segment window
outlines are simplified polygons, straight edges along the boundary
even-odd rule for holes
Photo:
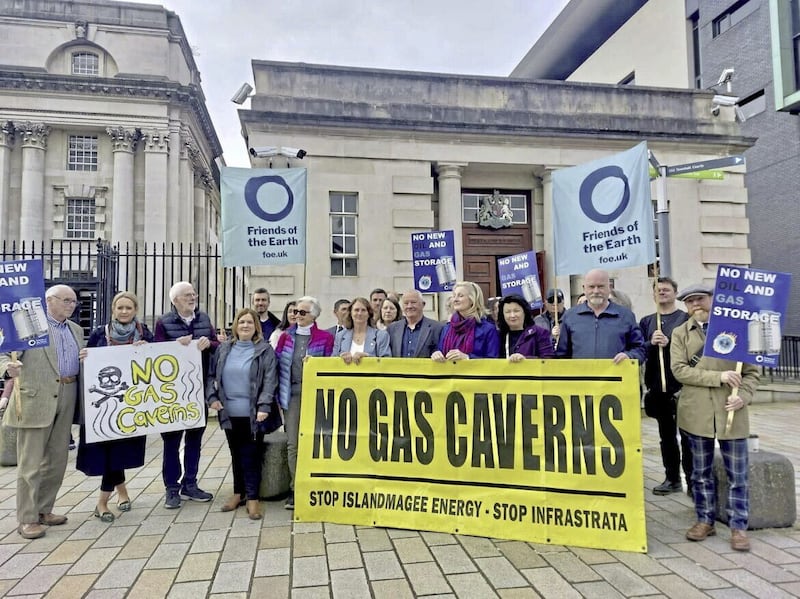
[[[699,13],[697,11],[690,16],[691,30],[691,39],[693,67],[693,81],[695,89],[703,89],[702,82],[702,68],[700,48],[699,23]]]
[[[97,54],[86,52],[77,52],[72,55],[72,74],[77,75],[99,75],[99,58]]]
[[[94,239],[96,227],[95,222],[95,203],[94,199],[86,198],[73,198],[67,199],[65,221],[65,236],[69,239]]]
[[[746,120],[766,110],[766,99],[764,90],[763,89],[745,98],[739,102],[737,113],[740,117],[741,120]]]
[[[358,235],[357,231],[358,207],[358,195],[354,193],[346,193],[330,192],[329,197],[331,248],[331,276],[358,276]]]
[[[477,223],[480,208],[484,198],[491,198],[493,194],[489,193],[462,193],[462,222],[467,223]],[[528,220],[527,197],[522,194],[500,193],[509,199],[509,206],[512,212],[512,220],[513,224],[526,224]]]
[[[759,2],[751,0],[741,0],[729,8],[722,14],[712,21],[712,31],[713,37],[716,37],[729,29],[757,10],[759,6]]]
[[[97,153],[98,139],[96,136],[88,136],[70,135],[68,141],[68,149],[67,170],[74,171],[97,171],[98,159],[98,151]]]
[[[800,2],[797,0],[791,0],[790,5],[791,15],[792,52],[794,68],[794,90],[800,89]]]

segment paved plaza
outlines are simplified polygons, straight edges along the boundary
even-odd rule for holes
[[[512,598],[533,597],[564,598],[666,597],[769,598],[800,597],[800,531],[796,528],[751,531],[752,552],[740,554],[729,549],[729,529],[720,523],[717,535],[700,544],[686,541],[684,532],[694,521],[690,499],[683,493],[658,498],[648,490],[663,480],[655,421],[643,417],[648,554],[547,545],[435,533],[315,523],[293,524],[282,502],[265,502],[263,521],[250,521],[243,507],[235,514],[218,511],[230,491],[229,453],[215,420],[208,427],[201,465],[201,487],[216,494],[213,503],[187,503],[179,510],[164,510],[159,436],[150,438],[145,467],[128,473],[133,510],[122,514],[110,526],[92,517],[99,481],[75,471],[73,451],[56,511],[70,516],[67,525],[50,528],[45,538],[26,542],[15,531],[15,468],[0,468],[0,595],[9,597],[170,598],[234,597],[277,598],[439,597]],[[759,435],[761,449],[785,454],[800,471],[800,444],[797,440],[800,402],[759,403],[751,408],[751,430]]]

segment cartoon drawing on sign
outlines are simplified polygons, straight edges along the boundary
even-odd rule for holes
[[[98,372],[98,380],[100,388],[93,385],[88,391],[92,393],[101,395],[102,397],[92,402],[93,407],[98,407],[110,398],[116,398],[121,403],[124,398],[124,391],[129,388],[128,383],[121,380],[122,376],[122,371],[118,368],[114,366],[109,366],[102,369]]]
[[[726,355],[730,353],[735,349],[737,336],[733,333],[727,332],[723,332],[716,336],[713,341],[713,349],[718,353]]]

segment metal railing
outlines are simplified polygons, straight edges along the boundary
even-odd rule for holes
[[[93,328],[109,321],[111,300],[118,291],[127,290],[136,294],[139,299],[139,318],[152,328],[157,318],[172,308],[168,294],[171,286],[178,281],[187,281],[193,284],[197,293],[200,308],[208,313],[214,325],[220,328],[229,324],[238,308],[248,305],[246,268],[223,268],[219,248],[210,245],[174,243],[128,244],[122,246],[99,240],[54,240],[49,242],[3,242],[0,248],[0,260],[42,259],[46,285],[65,284],[73,287],[79,299],[79,307],[73,317],[88,334]]]
[[[800,336],[783,335],[781,343],[781,350],[778,367],[772,368],[765,368],[765,376],[774,380],[777,379],[785,380],[792,379],[800,379]]]

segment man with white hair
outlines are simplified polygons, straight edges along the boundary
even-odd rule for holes
[[[399,320],[390,324],[387,329],[390,337],[390,344],[393,357],[428,358],[438,349],[439,341],[444,324],[424,316],[425,301],[421,293],[415,289],[409,289],[403,293],[401,300],[403,311],[403,317]]]
[[[197,484],[201,444],[205,427],[161,433],[164,444],[162,464],[162,473],[166,491],[164,508],[175,509],[181,507],[181,498],[202,502],[212,501],[213,495],[199,488]],[[187,346],[193,339],[198,341],[197,346],[202,353],[203,381],[207,378],[210,358],[218,345],[217,335],[208,315],[197,307],[197,295],[192,284],[188,282],[182,281],[173,285],[168,294],[173,306],[172,310],[157,321],[154,334],[154,342],[175,341]],[[179,453],[182,439],[184,443],[183,472]]]
[[[80,326],[69,320],[77,305],[77,298],[73,289],[65,285],[55,285],[46,291],[49,346],[26,350],[20,360],[12,361],[10,354],[0,354],[0,375],[5,373],[14,380],[19,392],[19,401],[12,400],[5,413],[4,424],[17,429],[17,480],[16,503],[19,535],[26,539],[35,539],[45,535],[47,526],[61,525],[67,522],[67,517],[53,513],[54,504],[63,479],[67,463],[67,449],[79,394],[79,352],[83,344],[83,331]]]

